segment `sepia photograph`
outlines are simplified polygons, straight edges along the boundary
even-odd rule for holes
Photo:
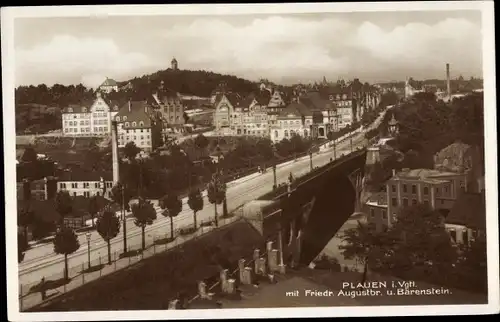
[[[364,316],[499,313],[497,161],[493,1],[431,2],[344,3],[251,5],[171,5],[25,7],[2,8],[3,129],[4,137],[6,244],[9,319],[17,321],[125,320],[146,316],[150,319],[186,318]]]

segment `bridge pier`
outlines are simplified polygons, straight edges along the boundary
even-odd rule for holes
[[[355,199],[354,212],[361,212],[362,209],[361,194],[362,193],[364,180],[362,171],[359,169],[357,169],[348,175],[349,180],[351,183],[355,191]]]

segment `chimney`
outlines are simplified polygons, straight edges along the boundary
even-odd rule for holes
[[[119,180],[119,158],[118,151],[117,130],[117,122],[113,120],[111,126],[111,134],[112,134],[111,138],[112,152],[112,158],[113,178],[113,184],[115,185]],[[130,106],[130,101],[129,103],[129,108]]]
[[[131,102],[129,99],[128,104],[128,111],[131,112]]]
[[[148,113],[148,107],[146,103],[144,106],[144,109],[145,113]]]
[[[450,97],[451,95],[450,77],[450,67],[448,62],[446,65],[446,74],[447,96]]]

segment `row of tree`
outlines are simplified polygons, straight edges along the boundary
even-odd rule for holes
[[[74,230],[65,225],[64,218],[73,211],[72,198],[67,191],[59,191],[55,199],[56,211],[60,214],[60,218],[53,242],[55,253],[64,255],[64,277],[68,280],[68,256],[80,249],[80,244]],[[141,196],[130,208],[129,204],[132,198],[131,190],[126,185],[119,183],[112,188],[112,200],[125,212],[130,210],[134,219],[134,224],[142,230],[142,250],[146,248],[145,239],[145,228],[157,219],[157,214],[151,202]],[[94,216],[100,211],[95,225],[98,233],[107,242],[108,256],[108,263],[111,264],[111,240],[117,236],[120,230],[120,222],[115,212],[108,207],[98,210],[97,205],[94,201],[89,211],[92,215],[92,223],[94,223]],[[18,231],[18,262],[23,260],[25,251],[29,248],[28,238],[28,228],[34,224],[35,212],[30,208],[21,208],[18,213],[18,225],[24,229]],[[207,196],[210,203],[214,204],[214,224],[218,226],[217,204],[224,204],[223,212],[227,216],[226,193],[226,185],[217,174],[213,178],[207,189]],[[182,200],[176,194],[169,194],[161,198],[159,204],[162,209],[161,215],[170,218],[170,238],[174,240],[174,219],[182,210]],[[188,199],[188,204],[193,212],[193,232],[198,229],[196,213],[203,209],[204,203],[201,191],[194,188],[190,193]],[[124,233],[124,239],[128,238]],[[124,252],[128,251],[124,247]]]

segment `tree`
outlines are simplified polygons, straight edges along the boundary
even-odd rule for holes
[[[208,146],[210,142],[209,141],[204,135],[200,133],[194,140],[194,144],[195,146],[200,152],[205,151],[205,150]]]
[[[130,208],[129,203],[133,196],[131,189],[129,189],[127,185],[125,185],[120,182],[119,182],[113,186],[111,190],[111,198],[115,204],[119,205],[123,212],[124,211],[130,211]]]
[[[455,271],[459,273],[458,275],[463,277],[458,284],[474,291],[487,292],[488,288],[488,268],[486,244],[486,235],[478,235],[468,244],[466,243],[462,245],[461,255],[457,265],[456,266]]]
[[[172,194],[168,194],[161,199],[159,203],[161,208],[162,209],[163,209],[162,215],[166,217],[168,216],[170,218],[170,222],[171,238],[173,239],[174,237],[173,220],[182,210],[182,201],[176,195]]]
[[[210,203],[214,205],[215,225],[218,226],[217,209],[217,204],[221,204],[224,201],[226,193],[226,184],[222,180],[220,175],[217,173],[213,175],[211,182],[207,186],[207,196]]]
[[[54,252],[58,254],[64,254],[64,279],[68,281],[68,255],[73,253],[79,249],[80,245],[77,236],[71,228],[64,226],[60,226],[56,232],[54,240]]]
[[[29,246],[26,235],[25,237],[24,234],[24,233],[18,231],[18,263],[20,263],[23,261],[25,253]]]
[[[442,280],[453,267],[453,263],[456,261],[457,255],[456,251],[452,245],[449,235],[445,230],[442,217],[439,212],[430,208],[430,206],[422,204],[418,204],[403,208],[399,212],[395,222],[385,235],[386,237],[387,256],[385,256],[384,261],[380,263],[379,268],[385,271],[391,271],[397,276],[404,278],[418,278],[434,280]]]
[[[151,225],[157,217],[156,212],[152,204],[148,201],[142,198],[140,198],[138,203],[132,205],[131,209],[134,217],[135,218],[134,223],[137,226],[141,228],[142,234],[142,250],[146,249],[145,248],[145,230],[146,226]]]
[[[21,159],[24,162],[36,162],[38,159],[37,154],[32,145],[26,147],[22,156]]]
[[[73,211],[72,201],[71,196],[70,196],[68,191],[64,190],[62,190],[57,192],[55,200],[56,204],[56,211],[59,213],[60,217],[60,223],[64,223],[64,218]]]
[[[102,213],[102,214],[97,220],[96,225],[96,229],[100,236],[107,242],[108,254],[108,264],[111,264],[111,248],[110,241],[118,235],[120,228],[120,224],[119,220],[114,212],[107,210]]]
[[[97,213],[98,213],[99,209],[99,205],[98,200],[96,196],[91,196],[93,197],[90,197],[88,205],[88,211],[91,217],[92,223],[92,227],[94,227],[94,218]]]
[[[23,235],[25,239],[26,237],[26,243],[28,243],[28,228],[29,226],[34,224],[35,222],[35,215],[34,211],[30,205],[26,205],[28,206],[22,206],[18,208],[18,226],[22,227],[23,229]]]
[[[193,211],[194,229],[197,229],[197,212],[202,210],[204,205],[204,201],[200,190],[198,189],[194,189],[189,193],[188,200],[188,204],[191,210]]]
[[[133,161],[137,155],[141,150],[141,149],[137,147],[133,141],[131,141],[126,144],[123,151],[125,156],[129,161]]]
[[[374,249],[380,245],[374,225],[368,224],[364,224],[358,221],[358,225],[356,227],[348,229],[343,233],[342,239],[344,243],[339,246],[339,249],[344,257],[344,258],[349,260],[354,259],[364,267],[363,272],[362,283],[366,280],[368,265],[371,253],[374,253]]]

